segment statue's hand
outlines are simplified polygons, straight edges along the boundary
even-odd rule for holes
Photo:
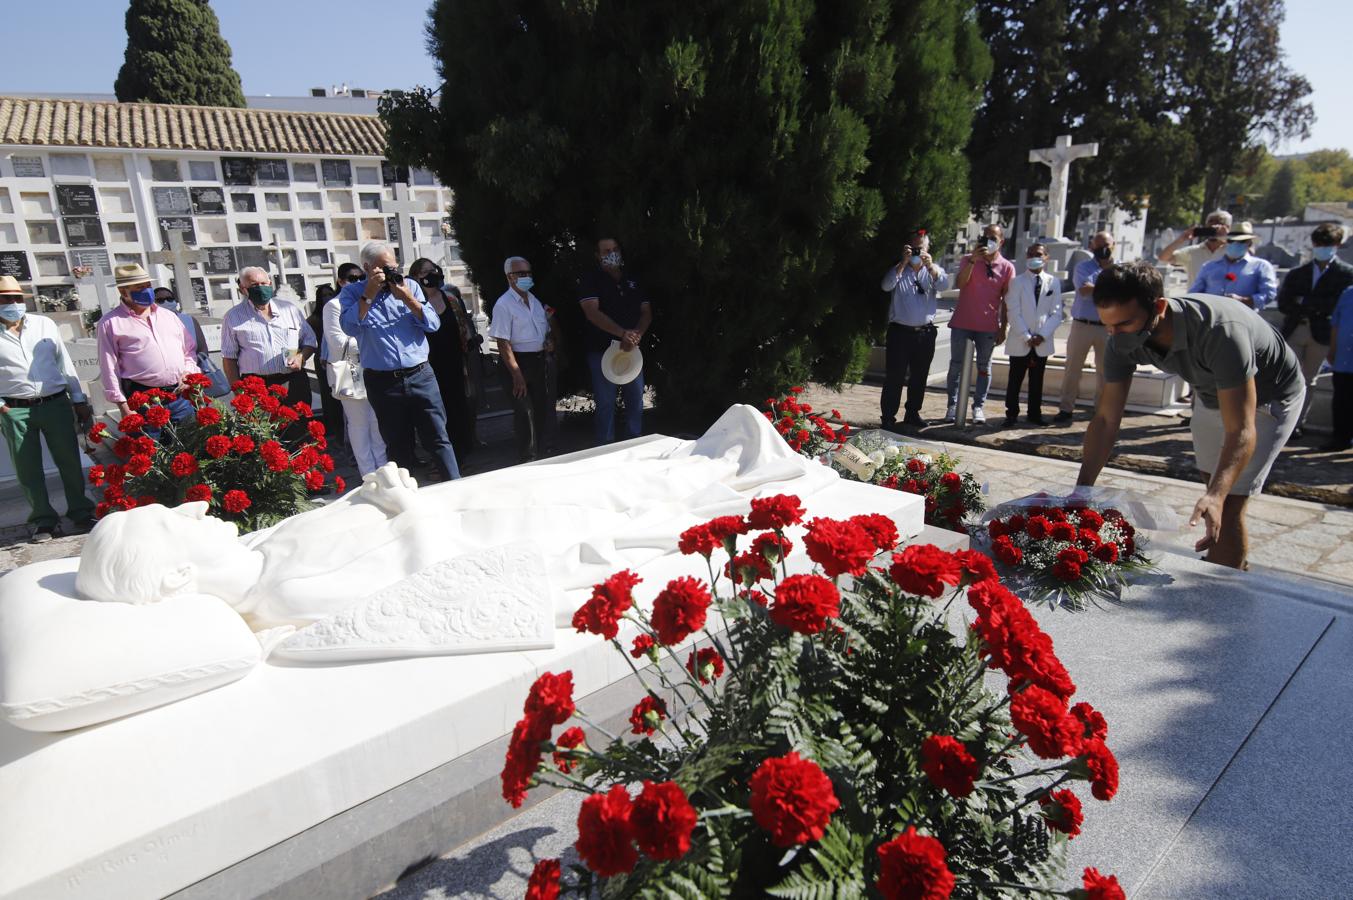
[[[392,516],[396,516],[413,508],[417,503],[417,483],[407,470],[399,467],[393,463],[389,463],[363,477],[363,485],[358,494],[357,499],[365,500],[380,508]]]

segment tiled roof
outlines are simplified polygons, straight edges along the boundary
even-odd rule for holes
[[[377,116],[140,103],[95,102],[74,100],[0,97],[0,144],[121,148],[155,150],[201,150],[252,154],[275,153],[342,156],[384,156],[386,151],[385,130]]]

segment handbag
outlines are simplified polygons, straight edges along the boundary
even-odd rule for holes
[[[344,347],[343,357],[339,360],[329,362],[331,390],[334,396],[344,399],[366,399],[366,393],[361,364],[349,358],[353,339],[349,338]]]
[[[214,398],[224,396],[231,393],[231,386],[224,372],[211,357],[209,352],[201,352],[197,354],[196,361],[202,374],[211,379],[211,384],[205,391],[207,395]]]

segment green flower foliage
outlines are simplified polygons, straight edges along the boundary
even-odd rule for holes
[[[128,41],[124,62],[115,81],[114,90],[119,101],[234,107],[246,107],[239,74],[232,68],[230,47],[221,35],[218,20],[207,0],[131,0],[126,16]]]

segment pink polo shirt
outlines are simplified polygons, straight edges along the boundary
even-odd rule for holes
[[[185,329],[176,313],[154,305],[145,316],[135,315],[122,304],[100,318],[97,327],[97,339],[100,370],[105,396],[110,403],[120,403],[126,399],[121,389],[121,379],[129,379],[149,386],[172,387],[186,374],[199,371],[195,361],[195,339],[193,334]]]
[[[974,264],[966,257],[960,264],[960,273],[963,266],[971,266],[973,270],[968,282],[960,290],[956,307],[949,324],[949,328],[961,328],[979,332],[996,332],[999,327],[999,313],[1004,292],[1016,273],[1014,265],[998,253],[994,260],[988,264],[981,262]]]

